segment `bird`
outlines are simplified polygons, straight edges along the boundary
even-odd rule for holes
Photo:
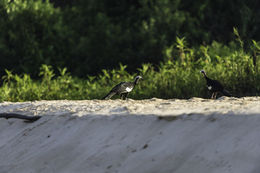
[[[212,93],[211,99],[216,99],[216,97],[219,92],[226,96],[229,96],[230,98],[231,95],[228,91],[224,89],[223,85],[218,81],[217,80],[213,80],[207,77],[206,72],[203,70],[199,71],[204,75],[204,79],[205,78],[207,83],[207,87],[210,92],[212,92]]]
[[[135,85],[138,84],[139,80],[142,79],[142,76],[138,76],[140,75],[136,76],[133,82],[121,82],[112,88],[110,92],[105,96],[102,98],[105,100],[109,99],[115,95],[119,95],[121,99],[125,100],[130,92],[134,89]]]

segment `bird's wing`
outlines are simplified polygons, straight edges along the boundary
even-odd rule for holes
[[[223,89],[223,85],[218,81],[217,80],[213,80],[215,87],[219,88],[221,91]]]
[[[124,85],[126,82],[120,82],[120,83],[113,87],[111,91],[115,91],[116,92],[120,90]]]
[[[117,88],[118,89],[116,89],[118,93],[122,93],[131,92],[134,86],[133,82],[121,82]]]

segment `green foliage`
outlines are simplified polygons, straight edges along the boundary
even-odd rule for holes
[[[227,44],[235,38],[245,50],[250,50],[251,39],[260,40],[260,29],[259,24],[260,20],[259,1],[249,1],[242,0],[234,1],[198,1],[188,0],[184,1],[176,0],[163,0],[157,1],[139,0],[129,1],[125,0],[117,1],[93,0],[89,1],[83,0],[72,1],[66,0],[0,0],[0,75],[5,74],[4,69],[9,69],[18,74],[28,73],[33,79],[38,78],[38,69],[44,64],[53,66],[56,74],[58,72],[56,67],[66,67],[73,76],[84,78],[89,75],[98,75],[102,69],[114,69],[119,63],[127,64],[127,70],[132,73],[144,63],[158,64],[169,56],[176,59],[177,54],[183,58],[179,60],[185,62],[184,58],[193,58],[193,50],[182,49],[190,45],[197,47],[202,44],[201,48],[207,56],[207,46],[214,41]],[[187,51],[191,56],[187,57]]]
[[[184,43],[184,39],[177,38],[176,43],[169,48],[172,52],[177,51],[178,54],[180,50],[184,57],[183,59],[176,53],[177,57],[172,57],[176,54],[169,54],[169,59],[162,62],[156,67],[151,64],[143,64],[136,72],[131,74],[126,71],[127,66],[120,64],[118,69],[108,70],[103,69],[101,74],[97,76],[88,76],[87,79],[80,79],[72,76],[68,73],[66,68],[59,68],[59,73],[55,74],[52,66],[46,65],[42,65],[39,72],[40,80],[32,80],[30,76],[26,74],[20,75],[14,74],[10,71],[6,70],[6,74],[3,78],[3,84],[0,90],[0,100],[5,101],[16,101],[39,100],[45,99],[49,100],[58,99],[99,99],[109,92],[111,88],[120,82],[125,81],[133,81],[136,75],[141,75],[143,79],[130,94],[129,97],[135,99],[143,99],[155,97],[168,99],[169,98],[180,98],[201,97],[208,98],[209,94],[206,87],[206,82],[200,72],[201,68],[205,70],[210,78],[219,80],[234,96],[259,95],[260,91],[260,68],[257,54],[256,60],[240,46],[240,42],[232,43],[228,46],[214,41],[211,45],[201,46],[196,49],[187,47]],[[252,41],[252,46],[259,54],[259,43]]]
[[[66,37],[67,33],[66,26],[62,26],[62,17],[59,9],[54,7],[48,0],[44,2],[41,0],[18,0],[8,1],[6,0],[0,11],[1,13],[5,14],[0,22],[1,33],[0,36],[0,69],[11,69],[17,73],[26,73],[31,74],[34,78],[37,77],[37,71],[42,64],[49,64],[53,61],[52,65],[63,65],[61,62],[67,57],[64,53],[62,56],[59,52],[64,52],[66,50],[68,41]]]
[[[260,29],[259,24],[260,20],[259,1],[223,1],[163,0],[157,1],[139,0],[129,1],[79,0],[75,1],[63,0],[1,0],[0,5],[0,74],[4,75],[1,88],[0,100],[17,101],[48,99],[88,99],[101,98],[116,84],[122,81],[131,80],[138,74],[142,75],[144,79],[129,96],[138,99],[154,97],[167,98],[187,98],[195,96],[206,97],[208,96],[204,80],[199,72],[202,69],[206,70],[208,75],[213,78],[218,79],[235,95],[239,96],[248,95],[259,95],[259,81]]]

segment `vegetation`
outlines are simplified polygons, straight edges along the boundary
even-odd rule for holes
[[[89,75],[96,75],[100,73],[102,69],[113,69],[117,67],[119,63],[127,64],[127,71],[133,72],[144,63],[158,64],[166,58],[165,51],[169,46],[174,46],[177,36],[181,38],[185,37],[188,44],[198,48],[201,44],[206,45],[210,45],[215,41],[222,43],[227,45],[230,41],[234,40],[233,27],[236,27],[240,35],[244,42],[244,48],[248,50],[252,39],[256,40],[260,40],[260,1],[256,0],[250,0],[226,1],[222,0],[214,1],[208,0],[202,1],[184,0],[186,1],[174,0],[134,0],[130,1],[126,0],[113,0],[109,1],[101,0],[79,0],[75,1],[69,0],[0,0],[0,27],[1,31],[0,36],[0,75],[5,75],[5,69],[12,70],[14,73],[21,74],[25,73],[34,78],[38,78],[38,69],[44,64],[53,66],[55,73],[58,73],[57,67],[66,68],[74,76],[85,78]]]
[[[128,73],[125,65],[120,64],[119,68],[115,70],[103,70],[102,73],[96,76],[89,76],[84,80],[76,77],[72,77],[66,68],[60,69],[56,76],[52,67],[47,65],[41,65],[39,76],[42,77],[38,80],[33,80],[28,74],[18,75],[6,70],[6,74],[3,78],[3,84],[0,90],[0,100],[13,101],[66,99],[100,99],[116,84],[122,81],[128,81],[133,80],[136,75],[142,75],[143,79],[130,95],[130,98],[137,99],[142,99],[155,97],[164,98],[179,98],[202,97],[208,98],[209,94],[205,86],[206,83],[200,72],[201,69],[204,69],[210,77],[220,80],[234,96],[259,95],[260,91],[260,59],[255,59],[243,50],[243,41],[238,38],[237,42],[231,42],[228,46],[215,42],[207,46],[200,46],[200,49],[193,49],[186,47],[184,38],[177,38],[175,47],[171,47],[166,50],[168,59],[157,66],[149,64],[143,64],[142,67],[137,69],[136,73]],[[256,53],[260,53],[260,45],[256,41],[252,41],[252,48]],[[179,58],[175,59],[175,54],[180,54]]]
[[[211,78],[219,79],[234,96],[259,95],[260,91],[259,57],[260,51],[260,13],[259,9],[260,3],[256,0],[220,1],[164,0],[135,0],[131,1],[123,0],[108,1],[102,0],[79,0],[75,1],[67,0],[0,0],[0,74],[2,78],[0,89],[0,101],[19,101],[49,99],[101,99],[117,82],[132,80],[138,74],[142,75],[144,79],[130,95],[131,98],[140,99],[155,97],[166,98],[173,98],[208,97],[204,80],[199,72],[203,68]]]

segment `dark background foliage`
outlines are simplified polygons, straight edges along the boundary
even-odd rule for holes
[[[234,39],[233,31],[233,27],[237,27],[244,44],[246,50],[248,43],[251,39],[260,40],[260,2],[257,0],[236,0],[232,1],[216,0],[197,0],[199,1],[187,0],[183,1],[179,0],[103,0],[52,0],[48,1],[30,0],[2,0],[0,4],[0,74],[3,75],[6,68],[18,74],[25,73],[30,74],[33,78],[38,78],[38,69],[43,64],[52,65],[57,71],[57,67],[67,67],[69,71],[72,75],[85,78],[88,75],[96,75],[103,69],[112,69],[118,66],[119,63],[126,64],[128,72],[135,72],[136,68],[141,67],[141,63],[148,63],[157,64],[166,59],[165,50],[175,44],[176,36],[181,37],[185,37],[188,44],[193,47],[198,47],[202,44],[211,44],[214,40],[226,44]]]

